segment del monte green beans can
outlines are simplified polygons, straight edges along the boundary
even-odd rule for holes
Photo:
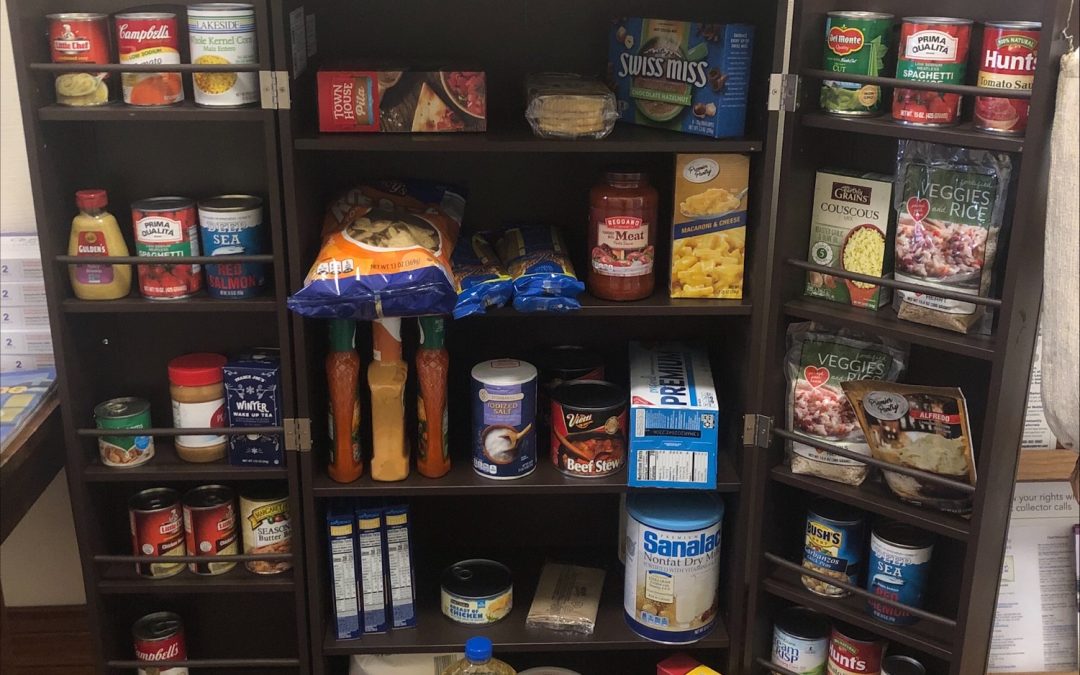
[[[109,399],[96,406],[94,412],[97,428],[107,430],[147,429],[151,427],[150,406],[146,400],[132,397]],[[133,435],[124,436],[100,436],[98,442],[101,462],[107,466],[121,468],[133,467],[143,464],[154,456],[153,436]]]
[[[832,72],[871,76],[879,76],[883,71],[888,39],[894,17],[890,14],[859,11],[834,11],[827,14],[823,68]],[[822,111],[837,115],[874,115],[881,111],[881,87],[874,85],[828,80],[822,82],[820,104]]]

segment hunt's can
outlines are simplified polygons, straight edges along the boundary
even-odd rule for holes
[[[258,64],[254,8],[252,4],[230,3],[204,3],[187,7],[188,30],[192,63],[197,65]],[[231,107],[253,104],[258,101],[260,89],[257,72],[197,72],[193,74],[195,103],[202,106]]]
[[[874,527],[871,537],[867,590],[877,596],[899,602],[912,607],[921,608],[934,543],[928,534],[912,526],[893,522],[888,522]],[[905,625],[916,623],[917,619],[909,612],[886,604],[869,600],[868,605],[869,612],[877,619],[887,623]]]
[[[888,40],[894,16],[890,14],[860,11],[832,11],[827,15],[824,57],[824,69],[838,73],[872,76],[882,75],[888,47]],[[820,95],[820,106],[823,111],[834,115],[857,116],[880,114],[881,109],[881,86],[833,80],[824,80]]]
[[[163,258],[200,255],[195,201],[182,197],[169,196],[139,200],[132,204],[132,220],[134,229],[136,254],[141,257],[158,257]],[[165,262],[156,264],[141,264],[137,266],[140,291],[144,298],[155,300],[172,300],[190,297],[202,289],[201,265],[195,264],[171,264]]]
[[[61,13],[46,15],[49,22],[49,42],[52,63],[110,64],[110,48],[106,14],[94,13]],[[60,73],[55,79],[55,89],[58,104],[76,106],[102,105],[109,102],[109,74],[97,72]]]
[[[118,55],[120,64],[149,64],[172,65],[180,63],[179,40],[176,16],[172,13],[141,12],[121,14],[115,16]],[[159,106],[175,104],[185,99],[181,74],[177,72],[121,73],[121,80],[124,102],[131,105],[144,106]]]
[[[912,657],[901,655],[893,655],[885,658],[882,663],[881,671],[881,675],[926,675],[925,667],[918,661]]]
[[[865,545],[864,520],[859,512],[826,500],[817,500],[807,513],[804,548],[803,566],[851,584],[857,584],[863,561],[863,549]],[[850,595],[849,591],[809,576],[802,576],[802,582],[807,589],[817,594],[832,597],[843,597]]]
[[[830,625],[827,619],[819,613],[804,607],[790,607],[779,612],[774,622],[772,653],[772,663],[782,667],[787,670],[802,675],[824,675],[828,653]]]
[[[844,624],[837,624],[832,627],[829,643],[826,671],[828,675],[880,675],[885,645],[884,641],[868,631]]]
[[[503,479],[519,478],[534,472],[537,461],[535,420],[537,412],[537,370],[533,365],[516,359],[495,359],[477,364],[471,371],[471,401],[473,417],[473,467],[477,473],[488,478]]]
[[[198,208],[202,245],[206,256],[220,256],[261,254],[265,252],[265,229],[263,223],[262,199],[249,195],[222,195],[199,201]],[[206,269],[207,292],[212,297],[226,299],[241,299],[255,297],[266,286],[266,266],[261,263],[240,263],[207,264]]]
[[[163,611],[146,615],[136,621],[132,628],[136,660],[147,662],[168,662],[187,660],[186,643],[182,620],[177,613]],[[188,667],[159,668],[151,666],[138,668],[138,675],[188,675]]]
[[[239,496],[240,514],[240,525],[242,532],[243,550],[245,554],[291,553],[291,527],[288,494],[285,489],[271,487],[247,489]],[[292,568],[291,560],[262,560],[245,562],[245,567],[250,571],[257,574],[274,574],[283,572]]]
[[[1041,26],[1039,22],[1010,21],[1006,22],[988,22],[984,25],[982,54],[977,82],[978,86],[1012,91],[1031,91],[1036,68]],[[1021,135],[1026,131],[1030,104],[1029,99],[1019,99],[981,96],[976,98],[973,120],[975,127],[983,131],[1008,135]]]
[[[908,17],[903,19],[900,36],[899,54],[896,75],[897,79],[929,84],[950,85],[964,85],[971,32],[973,22],[967,19],[936,17]],[[947,126],[956,124],[959,120],[962,97],[958,94],[899,87],[894,89],[892,112],[893,119],[901,123],[924,126]]]
[[[179,492],[169,488],[152,488],[133,495],[129,501],[129,525],[132,538],[133,555],[141,556],[185,556],[186,550]],[[163,578],[170,577],[182,571],[185,564],[170,562],[138,562],[135,569],[140,575],[153,578]]]
[[[129,397],[109,399],[97,405],[94,410],[95,421],[98,429],[114,429],[118,430],[141,429],[151,428],[150,403],[144,399]],[[98,441],[99,452],[101,461],[105,466],[124,468],[138,466],[147,462],[154,456],[154,448],[153,437],[148,435],[137,436],[99,436]]]
[[[236,523],[235,500],[232,489],[222,485],[206,485],[192,489],[185,494],[183,500],[184,529],[186,534],[187,547],[191,555],[205,556],[236,555],[238,551]],[[217,575],[226,573],[235,567],[235,562],[205,562],[189,563],[189,569],[196,574],[207,575]]]

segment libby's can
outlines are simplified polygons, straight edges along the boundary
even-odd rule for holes
[[[803,566],[850,584],[857,584],[863,561],[863,550],[865,543],[863,515],[856,510],[822,499],[815,502],[807,513],[805,532]],[[832,597],[843,597],[850,595],[849,591],[810,576],[802,576],[802,583],[809,590],[817,594]]]
[[[247,195],[222,195],[199,201],[198,210],[202,243],[205,255],[220,256],[262,254],[266,248],[266,235],[263,220],[262,200],[258,197]],[[206,269],[207,292],[212,297],[226,299],[241,299],[255,297],[266,287],[266,265],[261,263],[240,263],[207,264]]]
[[[183,497],[183,513],[187,547],[191,555],[205,556],[232,555],[238,554],[235,501],[232,489],[222,485],[204,485],[188,491]],[[236,562],[201,562],[189,563],[189,569],[196,574],[207,575],[217,575],[226,573],[235,567]]]
[[[169,196],[139,200],[132,204],[132,220],[134,229],[136,254],[141,257],[175,257],[200,255],[199,241],[195,202],[189,198]],[[171,264],[163,262],[159,264],[141,264],[137,265],[140,292],[146,299],[167,300],[188,298],[202,289],[201,265],[195,264]]]
[[[895,78],[928,84],[961,85],[965,83],[966,68],[973,21],[967,19],[936,17],[908,17],[903,19],[900,36],[899,54]],[[893,119],[901,123],[924,126],[947,126],[956,124],[959,120],[962,98],[959,94],[899,87],[894,89],[892,112]]]
[[[199,65],[258,64],[254,7],[250,4],[220,2],[191,5],[187,9],[191,62]],[[196,104],[203,106],[232,107],[253,104],[259,100],[260,89],[257,72],[233,72],[214,71],[193,73],[194,95]]]
[[[1031,91],[1036,68],[1041,26],[1039,22],[1010,21],[1006,22],[989,22],[984,25],[982,51],[977,86],[1013,91]],[[1030,106],[1030,100],[996,97],[981,96],[976,97],[973,121],[975,128],[989,132],[1010,135],[1021,135],[1026,131]]]
[[[52,63],[110,64],[110,48],[107,24],[107,15],[98,13],[60,13],[47,15],[49,22],[49,41]],[[109,102],[109,73],[91,72],[64,73],[57,76],[54,83],[58,105],[80,106],[102,105]]]
[[[772,653],[772,663],[782,667],[787,670],[802,675],[824,675],[828,653],[830,625],[827,619],[821,614],[805,607],[789,607],[778,613],[774,622]]]
[[[872,633],[846,624],[836,624],[832,627],[829,643],[826,671],[828,675],[880,675],[885,646],[885,642]]]
[[[858,11],[832,11],[827,15],[824,57],[824,69],[834,72],[870,76],[880,76],[884,69],[885,57],[888,51],[888,40],[894,16],[886,13]],[[881,110],[881,86],[833,80],[824,80],[820,95],[820,106],[823,111],[834,115],[857,116],[878,114]]]
[[[291,553],[291,529],[288,493],[283,487],[246,489],[240,496],[240,526],[242,531],[243,553],[248,554]],[[245,562],[245,567],[250,571],[257,574],[274,574],[283,572],[292,568],[291,560],[258,560]]]
[[[163,611],[146,615],[137,620],[132,629],[134,641],[135,656],[137,660],[147,662],[170,662],[187,660],[186,643],[182,620],[177,613]],[[138,675],[188,675],[189,671],[187,667],[160,668],[149,666],[138,668]]]
[[[129,525],[132,538],[133,554],[141,556],[185,556],[186,550],[179,492],[169,488],[151,488],[133,495],[129,501]],[[170,577],[182,571],[185,564],[172,562],[138,562],[135,569],[140,575],[153,578],[163,578]]]
[[[150,403],[144,399],[132,397],[124,397],[111,399],[97,405],[94,410],[95,423],[98,429],[114,429],[121,430],[151,428]],[[105,466],[124,468],[137,466],[145,463],[154,456],[153,436],[140,436],[99,436],[98,441],[99,452],[101,461]]]
[[[179,41],[176,14],[160,12],[120,13],[115,17],[118,55],[120,64],[151,64],[172,65],[180,63]],[[157,106],[170,105],[184,100],[184,93],[181,74],[177,72],[120,73],[124,102],[130,105],[145,106]]]
[[[912,526],[894,522],[887,522],[874,527],[872,532],[867,580],[867,590],[877,596],[899,602],[912,607],[921,608],[933,549],[932,539],[928,534]],[[916,623],[917,619],[909,612],[886,604],[869,600],[868,609],[875,618],[886,623],[905,625]]]

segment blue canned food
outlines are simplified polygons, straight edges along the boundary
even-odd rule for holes
[[[817,500],[807,512],[805,533],[803,566],[812,570],[851,584],[858,584],[863,561],[865,538],[864,518],[859,511],[825,500]],[[802,582],[807,589],[817,594],[832,597],[843,597],[849,595],[848,591],[811,576],[802,576]]]
[[[877,596],[898,602],[916,608],[922,608],[926,584],[933,548],[933,542],[929,535],[912,526],[893,522],[889,522],[874,527],[871,537],[867,590]],[[905,625],[916,623],[918,619],[909,612],[883,603],[870,600],[867,605],[870,613],[879,620],[890,624]]]
[[[252,255],[265,253],[265,228],[263,222],[262,199],[247,195],[223,195],[200,201],[198,207],[202,243],[206,256]],[[242,299],[256,297],[266,285],[266,264],[243,262],[206,265],[207,290],[211,297],[225,299]]]
[[[473,465],[476,472],[485,477],[500,479],[520,478],[532,472],[537,465],[535,428],[537,381],[537,370],[533,365],[516,359],[497,359],[479,363],[472,369],[471,384],[473,415]]]

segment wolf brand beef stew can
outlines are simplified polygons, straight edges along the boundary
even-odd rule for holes
[[[882,74],[893,18],[892,14],[858,11],[834,11],[827,14],[824,56],[824,69],[838,73],[871,76],[878,76]],[[820,95],[820,106],[823,111],[835,115],[854,116],[877,115],[881,109],[881,88],[875,85],[829,80],[824,80]]]
[[[472,559],[459,562],[446,569],[441,577],[441,608],[444,615],[455,622],[470,625],[490,625],[507,616],[512,609],[513,588],[511,571],[506,566],[495,561],[483,559]]]
[[[151,427],[150,404],[144,399],[129,397],[109,399],[94,408],[95,423],[98,429],[114,429],[119,430],[142,429]],[[99,436],[98,441],[99,453],[102,464],[112,467],[125,468],[138,466],[147,462],[154,456],[154,448],[153,437],[148,435],[137,436]]]
[[[110,46],[106,14],[93,13],[63,13],[48,15],[51,59],[53,63],[110,64]],[[56,102],[61,105],[80,106],[102,105],[109,102],[109,73],[91,72],[60,73],[55,79]]]
[[[553,463],[562,472],[575,477],[601,477],[617,472],[625,465],[627,443],[628,397],[626,390],[612,383],[595,380],[577,380],[562,383],[551,394],[550,450]]]
[[[177,613],[163,611],[146,615],[136,621],[132,628],[134,643],[135,658],[140,661],[151,662],[168,662],[183,661],[187,659],[186,643],[182,620]],[[158,668],[150,666],[138,669],[138,675],[188,675],[188,668],[184,667]]]
[[[183,502],[184,524],[188,550],[191,555],[205,556],[238,555],[238,538],[235,499],[232,489],[222,485],[205,485],[191,490],[184,495]],[[189,569],[196,574],[207,575],[223,574],[235,568],[235,562],[216,562],[203,561],[189,564]]]
[[[940,17],[909,17],[903,19],[900,37],[899,53],[896,75],[897,79],[929,84],[964,85],[972,24],[972,20]],[[892,113],[894,120],[906,124],[925,126],[947,126],[956,124],[960,119],[961,95],[926,90],[898,87],[894,89]]]
[[[803,675],[824,675],[828,653],[829,634],[831,629],[828,621],[823,615],[804,607],[790,607],[779,612],[774,622],[772,654],[772,663],[782,667],[789,671]]]
[[[877,596],[899,602],[912,607],[921,608],[933,549],[933,541],[929,535],[912,526],[893,522],[887,522],[874,527],[871,538],[867,585],[867,590]],[[911,613],[870,599],[867,608],[875,618],[887,623],[905,625],[916,623],[917,619]]]
[[[250,554],[291,553],[291,528],[289,504],[287,491],[283,488],[270,488],[250,488],[241,493],[239,500],[240,510],[240,526],[242,530],[243,553]],[[269,560],[249,561],[244,564],[248,570],[257,574],[276,574],[292,569],[291,560]]]
[[[254,5],[237,3],[206,3],[189,6],[187,10],[191,62],[198,65],[255,64],[259,63],[257,47]],[[254,104],[259,100],[259,82],[257,72],[230,72],[215,71],[193,73],[195,103],[201,106],[232,107]]]
[[[477,473],[488,478],[503,479],[521,478],[535,470],[537,460],[535,423],[537,387],[537,370],[533,365],[516,359],[497,359],[478,363],[471,371],[471,400],[473,416],[473,466]]]
[[[174,65],[180,63],[178,29],[175,13],[122,13],[115,16],[118,55],[121,64],[151,64]],[[121,73],[121,79],[124,102],[131,105],[144,106],[157,106],[170,105],[184,100],[184,92],[181,74],[176,72],[141,73]]]
[[[198,212],[204,255],[215,256],[248,255],[265,253],[265,228],[263,222],[262,200],[258,197],[249,195],[222,195],[198,202]],[[225,263],[220,264],[208,264],[206,270],[207,291],[211,297],[227,299],[242,299],[257,296],[266,285],[266,265],[259,263]]]
[[[175,257],[200,255],[198,227],[194,200],[181,197],[157,197],[137,201],[132,204],[132,220],[134,229],[136,254],[141,257]],[[202,288],[201,266],[197,264],[172,264],[164,262],[157,264],[141,264],[137,266],[140,292],[146,299],[163,300],[181,299],[192,296]]]
[[[855,510],[826,500],[817,500],[808,511],[806,521],[803,566],[850,584],[857,584],[863,564],[863,550],[865,546],[865,522],[862,514]],[[817,594],[832,597],[842,597],[850,595],[848,591],[810,576],[802,576],[802,582],[807,589]]]
[[[186,554],[184,531],[179,492],[168,488],[152,488],[133,495],[129,501],[129,525],[132,538],[133,555],[163,557],[163,562],[136,563],[136,570],[140,575],[153,578],[163,578],[170,577],[182,571],[185,564],[164,561],[168,556],[182,556]]]
[[[880,675],[885,643],[872,633],[844,624],[833,625],[829,641],[829,650],[826,671],[828,675]]]
[[[977,86],[1012,91],[1031,91],[1033,85],[1041,27],[1039,22],[1011,21],[1007,22],[989,22],[984,25],[982,51]],[[1030,100],[980,96],[976,98],[973,120],[975,127],[983,131],[1008,135],[1020,135],[1026,132]]]
[[[720,543],[723,503],[712,494],[655,494],[633,493],[626,500],[624,611],[628,624],[634,632],[650,640],[672,644],[692,643],[707,635],[715,625],[718,600]]]

